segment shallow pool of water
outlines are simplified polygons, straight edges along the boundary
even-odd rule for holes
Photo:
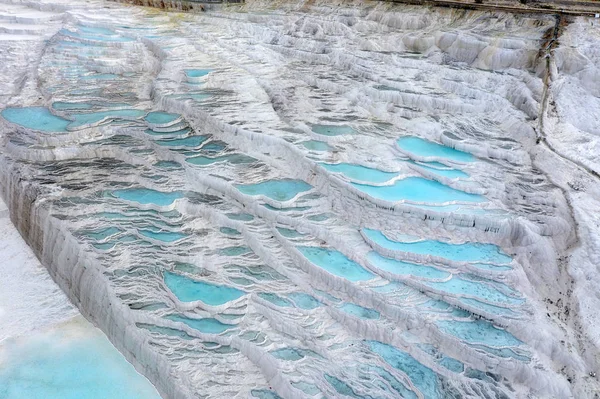
[[[196,147],[200,146],[200,145],[209,138],[206,136],[191,136],[184,138],[179,139],[159,140],[154,141],[161,146],[176,147]]]
[[[439,377],[429,368],[420,363],[407,353],[389,345],[376,341],[368,341],[367,343],[372,351],[376,353],[384,359],[389,364],[393,367],[404,372],[419,391],[423,394],[425,398],[436,398],[440,397]]]
[[[471,194],[458,190],[452,188],[435,181],[417,177],[410,177],[396,181],[393,185],[385,186],[373,186],[355,183],[350,183],[355,187],[361,191],[375,198],[391,202],[406,201],[428,203],[443,203],[456,201],[463,202],[482,202],[486,199],[482,195]]]
[[[376,320],[380,318],[380,313],[373,309],[365,308],[361,306],[351,303],[345,303],[339,307],[344,312],[356,317],[363,319],[372,320]]]
[[[309,150],[314,151],[319,151],[321,152],[326,151],[330,151],[331,147],[326,143],[321,141],[313,140],[309,140],[299,143],[301,144],[306,148]]]
[[[49,331],[3,341],[0,350],[0,398],[13,399],[101,399],[112,398],[135,399],[161,399],[152,385],[133,368],[100,331],[90,326],[86,327],[72,323],[58,327]]]
[[[185,72],[186,76],[190,78],[199,78],[208,75],[211,71],[212,73],[212,69],[186,69]]]
[[[145,188],[131,188],[133,189],[116,190],[112,192],[113,195],[124,200],[137,202],[141,204],[154,204],[160,206],[164,206],[172,204],[176,199],[183,198],[183,194],[179,192],[162,192]]]
[[[369,229],[363,229],[362,232],[367,239],[388,250],[406,252],[424,255],[430,255],[455,261],[462,262],[476,262],[500,264],[506,264],[512,261],[511,257],[503,253],[498,246],[491,244],[474,243],[452,244],[434,240],[423,240],[412,242],[402,242],[390,240],[380,231]]]
[[[222,323],[218,320],[213,318],[191,319],[180,315],[169,315],[164,318],[174,321],[183,323],[192,328],[204,333],[216,334],[220,334],[229,329],[236,326]]]
[[[168,272],[164,272],[164,280],[166,285],[180,301],[185,302],[201,301],[212,306],[218,306],[239,298],[246,293],[233,287],[208,283],[191,279],[179,274]]]
[[[424,284],[434,289],[454,295],[467,296],[480,298],[488,302],[504,305],[516,305],[520,304],[524,301],[523,299],[511,297],[506,295],[489,285],[482,282],[469,280],[455,276],[453,278],[447,281],[441,282],[425,281]]]
[[[117,109],[113,110],[87,113],[72,114],[71,117],[75,120],[69,126],[69,128],[74,128],[86,125],[92,125],[102,121],[108,121],[118,119],[123,119],[128,120],[137,119],[143,116],[146,112],[136,109]]]
[[[496,328],[489,322],[480,320],[472,321],[438,320],[436,323],[442,331],[456,337],[469,343],[479,343],[494,347],[503,347],[518,346],[523,343],[517,339],[511,334],[504,330]]]
[[[312,126],[312,131],[318,134],[329,136],[349,135],[357,133],[354,129],[349,126],[345,125],[326,125],[316,124]]]
[[[288,294],[288,298],[292,300],[295,304],[299,308],[307,310],[311,310],[316,308],[320,306],[321,304],[317,299],[310,295],[304,293],[298,292]]]
[[[115,227],[109,227],[104,229],[93,231],[86,231],[82,232],[82,234],[91,238],[98,241],[101,241],[111,236],[120,232],[121,232],[121,230]]]
[[[71,37],[77,39],[81,39],[93,41],[104,42],[130,42],[135,40],[135,39],[123,36],[111,35],[110,36],[99,34],[94,34],[83,32],[76,32],[65,29],[61,29],[60,32],[63,35]]]
[[[341,252],[324,248],[305,246],[298,246],[297,249],[312,263],[337,276],[342,277],[354,282],[357,281],[369,280],[375,277],[375,275],[365,269],[357,263],[349,259],[344,255]]]
[[[167,124],[174,122],[179,119],[181,115],[173,113],[159,112],[151,112],[146,115],[144,119],[148,122],[152,124],[162,125]]]
[[[67,127],[71,122],[71,121],[55,115],[50,112],[48,108],[42,107],[17,107],[13,108],[7,108],[0,112],[0,115],[9,122],[17,124],[29,129],[39,130],[45,132],[67,132]]]
[[[76,28],[80,31],[86,33],[96,34],[108,36],[113,36],[118,34],[114,31],[106,28],[98,27],[92,27],[80,25]]]
[[[342,174],[351,180],[359,182],[372,183],[383,183],[392,179],[398,175],[397,173],[383,171],[359,165],[346,163],[333,164],[323,163],[319,164],[331,172]]]
[[[254,220],[254,216],[250,214],[244,213],[229,213],[225,215],[232,220],[246,221],[250,221]]]
[[[284,237],[289,238],[297,238],[302,237],[305,235],[303,234],[298,232],[297,230],[289,229],[281,227],[277,227],[277,229]]]
[[[291,361],[296,361],[301,359],[305,357],[303,353],[300,351],[293,348],[283,348],[274,351],[270,351],[271,355],[279,359]]]
[[[433,267],[405,262],[381,256],[379,253],[373,251],[368,253],[367,259],[374,267],[394,274],[412,276],[429,279],[444,279],[450,277],[451,274]]]
[[[179,233],[178,232],[160,231],[158,232],[150,230],[138,230],[140,234],[146,237],[161,241],[170,243],[189,236],[187,234]]]
[[[286,299],[272,293],[259,293],[258,296],[263,299],[274,304],[275,305],[281,307],[291,307],[292,303]]]
[[[474,162],[476,159],[472,154],[454,149],[454,148],[449,147],[413,136],[406,136],[398,139],[397,144],[399,148],[409,153],[419,157],[433,157],[446,159],[459,162]]]

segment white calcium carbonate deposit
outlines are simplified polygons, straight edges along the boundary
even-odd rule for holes
[[[554,16],[428,8],[379,2],[258,2],[212,6],[204,12],[181,13],[109,2],[52,0],[0,1],[0,192],[5,201],[0,257],[14,260],[2,266],[0,298],[0,379],[31,371],[32,364],[15,361],[23,352],[57,341],[48,357],[68,358],[89,339],[104,349],[105,337],[85,323],[19,240],[17,230],[67,297],[166,398],[593,398],[600,388],[596,375],[599,359],[600,171],[600,29],[593,19],[570,17],[556,31]],[[119,392],[121,398],[151,397],[157,393],[115,353],[95,371],[82,366],[79,374],[131,378],[140,383]],[[16,384],[5,396],[12,399],[32,388]],[[113,360],[124,371],[108,373]],[[59,340],[61,327],[74,340]]]

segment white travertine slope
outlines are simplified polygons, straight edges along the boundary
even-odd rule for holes
[[[556,23],[551,17],[419,8],[380,2],[250,2],[213,9],[205,14],[181,14],[101,2],[77,3],[28,1],[27,6],[59,15],[51,20],[22,20],[49,28],[50,39],[34,47],[11,42],[0,70],[9,94],[1,99],[11,110],[1,121],[0,187],[18,228],[57,282],[84,315],[102,328],[114,343],[168,398],[219,397],[306,398],[321,394],[330,397],[590,397],[597,387],[597,338],[593,334],[593,272],[598,182],[536,142],[545,86],[538,52],[542,37]],[[564,45],[556,50],[550,95],[558,114],[544,116],[543,133],[550,144],[568,143],[566,128],[580,135],[595,135],[595,123],[573,111],[585,91],[592,110],[597,99],[593,43],[582,43],[585,19],[566,28]],[[464,260],[451,252],[461,245],[492,249],[492,260]],[[447,146],[440,150],[406,149],[397,140],[410,135]],[[291,185],[262,193],[252,184],[283,180]],[[10,120],[22,106],[35,106],[31,120]],[[60,127],[44,132],[26,124],[46,119]],[[209,284],[214,297],[200,297],[193,284]],[[334,171],[345,163],[379,170]],[[389,188],[407,181],[415,185],[389,194]],[[427,251],[406,249],[419,242]],[[382,173],[394,178],[374,182]],[[581,163],[595,161],[592,152]]]

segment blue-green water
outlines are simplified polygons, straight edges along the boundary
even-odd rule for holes
[[[98,241],[101,241],[111,236],[120,232],[121,232],[121,230],[115,227],[111,227],[103,229],[94,231],[83,231],[82,234],[91,238]]]
[[[496,328],[489,322],[479,320],[473,321],[438,320],[436,323],[441,330],[445,332],[469,343],[479,343],[491,346],[502,347],[519,346],[522,342],[517,339],[512,335],[504,330]]]
[[[368,341],[367,343],[372,351],[378,354],[388,363],[393,367],[406,373],[412,382],[417,388],[423,394],[425,398],[432,399],[440,397],[440,390],[438,376],[432,370],[415,360],[412,356],[389,345],[376,341]]]
[[[305,235],[303,234],[298,232],[297,230],[289,229],[281,227],[277,227],[277,229],[284,237],[289,238],[297,238],[302,237]]]
[[[178,232],[160,231],[158,232],[150,230],[138,230],[140,234],[146,237],[165,242],[173,242],[189,236],[187,234],[179,233]]]
[[[179,119],[181,115],[172,113],[160,112],[149,112],[144,119],[148,122],[152,124],[157,124],[159,125],[171,123]]]
[[[216,334],[220,334],[229,329],[236,326],[222,323],[216,319],[212,318],[192,319],[183,316],[177,315],[169,315],[164,318],[174,321],[183,323],[192,328],[204,333]]]
[[[318,151],[322,152],[331,150],[331,147],[326,143],[321,141],[313,140],[309,140],[299,143],[301,144],[306,148],[312,151]]]
[[[441,365],[449,370],[454,371],[452,372],[460,373],[464,371],[464,364],[456,359],[444,356],[440,361],[440,365]]]
[[[82,32],[92,34],[96,34],[108,36],[113,36],[118,34],[114,31],[106,28],[100,27],[92,27],[80,25],[79,26],[78,24],[77,29]]]
[[[376,320],[380,318],[380,313],[374,309],[370,309],[351,303],[345,303],[339,307],[341,310],[353,316],[363,319]]]
[[[343,125],[323,125],[317,124],[312,126],[312,131],[318,134],[329,136],[349,135],[357,133],[354,129],[349,126]]]
[[[299,292],[291,293],[287,297],[294,302],[296,306],[302,309],[309,310],[315,309],[321,305],[319,301],[312,296],[304,293]]]
[[[433,267],[410,263],[384,257],[378,253],[373,251],[368,253],[367,260],[374,266],[382,270],[399,275],[405,275],[431,279],[442,279],[450,277],[451,274],[445,271],[439,270]]]
[[[298,246],[297,249],[312,263],[337,276],[345,278],[351,281],[357,281],[368,280],[374,278],[374,275],[355,262],[349,259],[340,252],[324,248],[304,246]]]
[[[178,139],[158,140],[157,139],[156,143],[161,146],[178,147],[196,147],[200,146],[203,142],[207,140],[208,137],[204,136],[192,136]]]
[[[454,276],[453,278],[447,281],[441,282],[426,281],[424,284],[432,288],[454,295],[463,295],[475,297],[497,304],[510,305],[517,305],[523,302],[523,299],[511,297],[506,295],[489,285],[478,281],[472,281],[462,278]]]
[[[71,326],[67,325],[50,331],[4,341],[0,347],[0,398],[7,399],[106,399],[111,398],[134,399],[161,399],[149,381],[135,371],[134,367],[117,351],[100,331],[92,327]]]
[[[277,295],[272,293],[259,293],[258,295],[259,297],[280,307],[291,307],[292,303],[288,300]]]
[[[124,200],[137,202],[141,204],[154,204],[160,206],[164,206],[172,204],[177,199],[183,198],[183,194],[179,192],[162,192],[145,188],[131,188],[133,189],[116,190],[111,193],[116,197]]]
[[[443,203],[455,201],[466,202],[481,202],[486,199],[479,195],[466,193],[466,192],[454,189],[435,181],[417,177],[410,177],[396,181],[393,185],[387,186],[373,186],[355,183],[350,183],[355,187],[361,191],[375,198],[392,202],[403,201],[403,200],[415,202],[430,203]]]
[[[413,242],[403,242],[393,241],[388,238],[380,231],[369,229],[362,229],[363,234],[370,240],[382,247],[389,250],[414,253],[424,255],[430,255],[461,262],[476,262],[502,264],[506,264],[512,261],[511,257],[503,253],[501,249],[497,246],[492,244],[472,243],[454,244],[447,243],[435,240],[425,240]]]
[[[137,119],[143,116],[146,112],[136,109],[117,109],[113,110],[87,113],[72,114],[71,117],[75,120],[69,126],[69,128],[74,128],[86,125],[92,125],[104,120],[127,119],[125,120],[133,119]]]
[[[186,76],[190,78],[197,78],[205,76],[212,72],[212,69],[186,69],[185,72]]]
[[[407,136],[397,139],[397,145],[403,150],[420,157],[437,157],[459,162],[472,162],[476,159],[472,154],[461,151],[433,142],[429,141],[413,136]]]
[[[304,358],[304,354],[300,351],[293,348],[283,348],[274,351],[270,351],[271,355],[279,359],[291,361],[296,361],[301,359]]]
[[[233,287],[212,284],[201,281],[193,280],[182,275],[169,272],[164,272],[164,280],[166,285],[178,299],[184,302],[201,301],[212,306],[218,306],[239,298],[246,293]]]
[[[98,34],[91,34],[75,32],[64,29],[61,29],[60,32],[63,35],[71,37],[77,39],[81,39],[102,42],[130,42],[136,40],[131,38],[122,36],[109,36]]]
[[[71,121],[55,115],[50,112],[46,107],[24,107],[22,108],[5,108],[0,114],[5,119],[10,122],[20,125],[26,128],[47,132],[67,132],[67,127],[71,122]]]
[[[388,181],[397,176],[397,173],[387,172],[359,165],[346,163],[333,164],[323,163],[319,164],[331,172],[342,174],[353,181],[370,183],[383,183]]]

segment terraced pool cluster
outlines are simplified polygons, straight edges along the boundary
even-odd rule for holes
[[[471,69],[447,65],[412,52],[370,51],[356,32],[388,45],[379,32],[387,31],[400,42],[411,30],[373,16],[366,18],[350,6],[315,8],[311,12],[263,13],[252,8],[181,15],[117,6],[101,9],[95,14],[73,12],[48,40],[37,67],[36,86],[43,99],[34,105],[21,93],[1,112],[5,154],[0,156],[4,196],[29,206],[30,223],[20,227],[47,267],[88,318],[96,322],[125,353],[144,364],[141,370],[167,398],[429,398],[474,397],[499,398],[569,394],[569,385],[560,373],[563,335],[542,334],[544,342],[531,329],[550,331],[549,322],[534,315],[539,303],[524,275],[523,263],[536,261],[516,248],[513,233],[527,217],[541,224],[557,218],[551,204],[511,202],[506,198],[533,196],[527,188],[506,187],[498,176],[534,173],[524,159],[518,162],[499,149],[496,138],[507,134],[499,117],[447,82],[461,79]],[[483,137],[498,155],[494,160],[465,151]],[[525,117],[507,101],[515,127],[524,125]],[[440,69],[443,79],[417,75],[418,69]],[[395,19],[421,20],[421,14],[409,11]],[[320,51],[339,40],[346,50]],[[536,41],[515,27],[523,42]],[[499,74],[485,77],[492,79],[513,79]],[[435,128],[419,129],[427,119]],[[476,121],[467,129],[463,118]],[[447,98],[459,95],[461,105]]]

